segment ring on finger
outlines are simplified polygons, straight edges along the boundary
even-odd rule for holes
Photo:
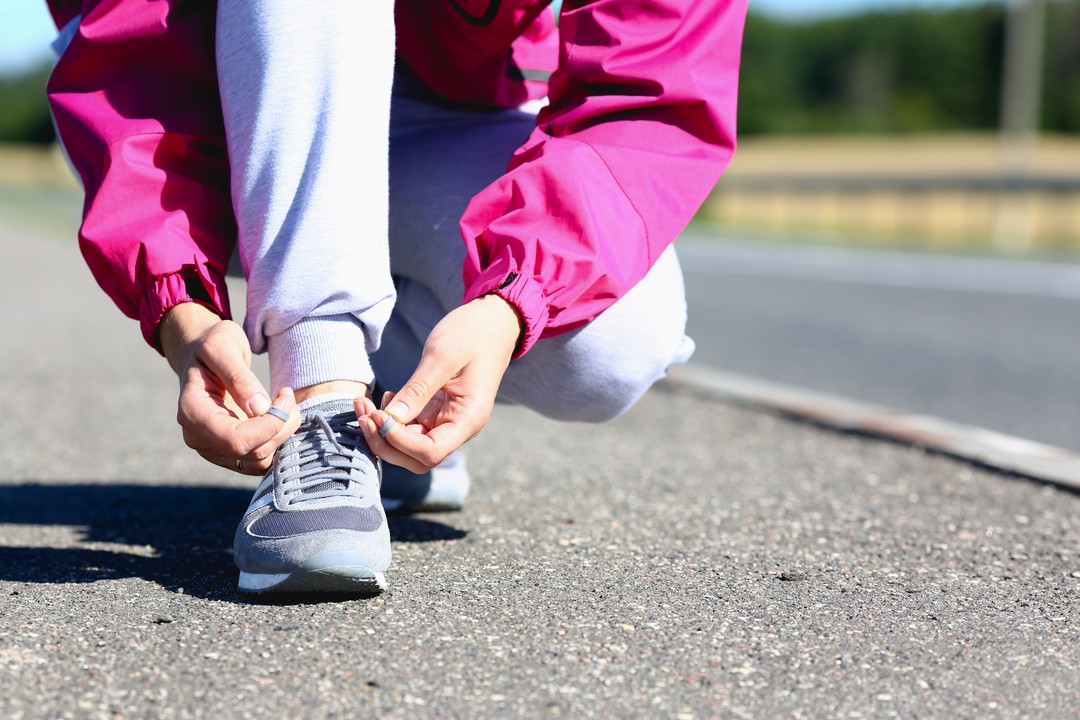
[[[271,415],[285,422],[289,421],[290,417],[289,413],[273,405],[267,410],[267,414]]]
[[[386,438],[396,423],[396,421],[392,416],[388,416],[387,418],[378,430],[379,434],[382,438]]]
[[[235,460],[235,469],[239,472],[244,472],[244,466],[243,461],[240,457]]]

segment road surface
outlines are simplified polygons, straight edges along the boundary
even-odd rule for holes
[[[720,242],[689,232],[678,243],[687,281],[691,334],[699,346],[693,361],[729,371],[842,395],[911,412],[925,413],[1080,451],[1080,266],[977,258],[961,258],[776,244]]]
[[[516,408],[499,406],[489,427],[468,447],[475,491],[462,513],[394,518],[390,591],[376,599],[307,604],[263,604],[238,595],[229,545],[255,481],[209,465],[183,446],[175,420],[176,378],[95,286],[71,241],[13,228],[0,217],[0,338],[0,438],[0,717],[7,719],[230,718],[764,718],[1063,718],[1080,716],[1080,496],[903,446],[842,434],[661,387],[616,422],[595,426],[557,424]]]

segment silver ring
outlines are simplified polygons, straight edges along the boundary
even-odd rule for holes
[[[244,465],[242,459],[237,458],[235,462],[235,469],[239,472],[244,472]]]
[[[275,406],[271,406],[265,413],[275,417],[285,422],[289,421],[290,417],[289,413]]]
[[[386,421],[383,423],[379,429],[379,433],[382,438],[386,438],[387,436],[395,425],[396,421],[392,416],[388,416]]]

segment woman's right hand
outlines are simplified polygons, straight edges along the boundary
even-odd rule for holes
[[[263,474],[272,464],[274,453],[300,426],[300,414],[291,388],[283,388],[272,404],[290,415],[287,423],[266,412],[271,404],[267,391],[251,369],[251,348],[240,325],[220,318],[205,306],[190,302],[177,305],[168,311],[159,326],[163,352],[181,381],[177,419],[182,428],[185,443],[210,462],[235,471],[255,475]]]

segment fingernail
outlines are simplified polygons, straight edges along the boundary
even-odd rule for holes
[[[249,411],[255,415],[261,415],[265,414],[272,404],[269,399],[264,393],[258,393],[249,399]]]
[[[409,409],[405,404],[399,401],[393,402],[385,409],[387,413],[395,417],[396,420],[400,421],[408,415]]]

